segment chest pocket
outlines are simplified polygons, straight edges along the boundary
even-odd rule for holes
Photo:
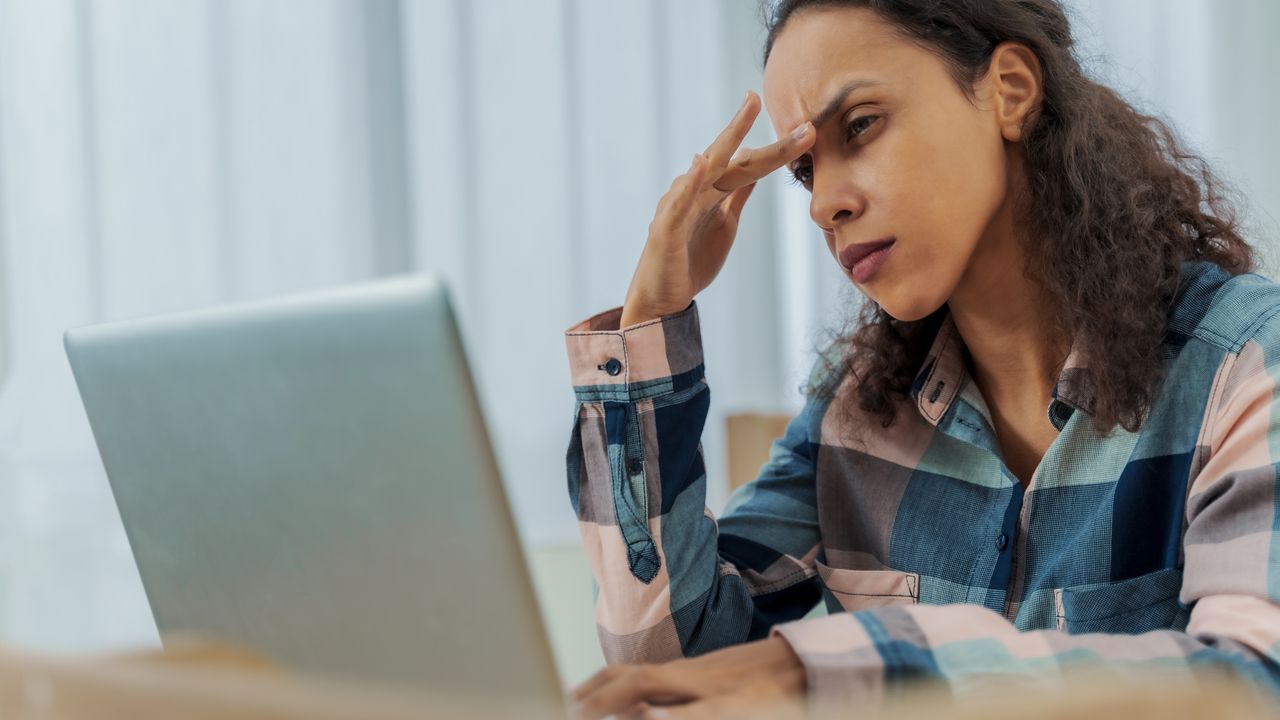
[[[1066,589],[1055,591],[1059,628],[1071,634],[1098,633],[1137,634],[1160,629],[1185,630],[1189,617],[1189,608],[1180,603],[1179,594],[1182,583],[1182,570],[1170,568],[1104,586],[1079,589]]]
[[[918,604],[919,600],[919,585],[920,579],[918,574],[891,570],[853,570],[833,568],[817,561],[816,565],[821,579],[829,594],[845,612],[885,606]]]

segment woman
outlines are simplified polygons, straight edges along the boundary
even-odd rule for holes
[[[1280,496],[1272,447],[1280,438],[1272,410],[1280,361],[1280,287],[1253,273],[1254,258],[1206,166],[1182,148],[1170,130],[1084,76],[1072,54],[1069,24],[1057,0],[783,0],[773,19],[765,52],[764,99],[780,142],[734,154],[761,109],[750,92],[736,118],[662,197],[623,307],[594,317],[566,334],[579,410],[569,454],[569,487],[598,586],[597,623],[610,666],[576,691],[587,717],[688,702],[665,713],[754,705],[764,697],[866,705],[905,680],[931,677],[961,688],[988,674],[1043,678],[1079,664],[1188,674],[1201,667],[1226,669],[1280,688]],[[713,280],[731,246],[739,214],[757,179],[784,165],[811,194],[810,211],[833,257],[869,300],[860,322],[817,367],[807,401],[754,482],[735,494],[719,524],[704,508],[705,475],[698,442],[708,406],[694,296]],[[832,615],[799,621],[822,598]]]

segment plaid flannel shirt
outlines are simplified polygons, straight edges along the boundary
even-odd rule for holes
[[[906,678],[935,678],[957,689],[998,678],[1043,681],[1064,669],[1101,664],[1108,670],[1155,668],[1191,677],[1198,668],[1228,668],[1273,691],[1280,686],[1280,416],[1275,403],[1280,369],[1280,286],[1254,273],[1232,277],[1215,264],[1187,263],[1162,347],[1166,374],[1144,426],[1102,437],[1091,430],[1088,373],[1073,347],[1046,411],[1058,434],[1025,490],[1003,463],[989,411],[966,368],[960,338],[950,318],[943,322],[896,422],[889,428],[833,407],[853,403],[848,376],[824,399],[813,396],[775,444],[757,479],[735,492],[719,522],[705,506],[706,477],[700,439],[709,404],[696,304],[681,313],[619,330],[620,308],[596,316],[565,333],[578,406],[567,459],[569,491],[596,583],[596,622],[606,657],[613,662],[657,661],[697,654],[775,633],[787,639],[805,666],[813,701],[871,703]],[[821,599],[832,615],[801,620]]]

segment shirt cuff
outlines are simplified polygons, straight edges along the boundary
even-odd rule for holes
[[[825,617],[795,621],[774,626],[770,635],[784,638],[805,667],[808,684],[809,706],[816,714],[853,708],[873,710],[883,703],[885,688],[885,663],[878,649],[863,625],[852,613],[843,612]]]
[[[621,307],[598,314],[568,329],[565,335],[573,385],[579,388],[610,386],[627,387],[702,373],[703,355],[696,303],[692,303],[682,312],[619,329]]]

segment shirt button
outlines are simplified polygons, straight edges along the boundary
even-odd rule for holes
[[[627,469],[630,475],[637,475],[642,473],[643,469],[643,461],[638,458],[633,458],[628,461]]]
[[[622,366],[621,362],[615,358],[611,358],[601,367],[605,372],[611,376],[616,376],[621,372]]]
[[[996,543],[995,543],[997,550],[1002,552],[1006,549],[1008,542],[1008,538],[1005,533],[1001,533],[996,540]]]

